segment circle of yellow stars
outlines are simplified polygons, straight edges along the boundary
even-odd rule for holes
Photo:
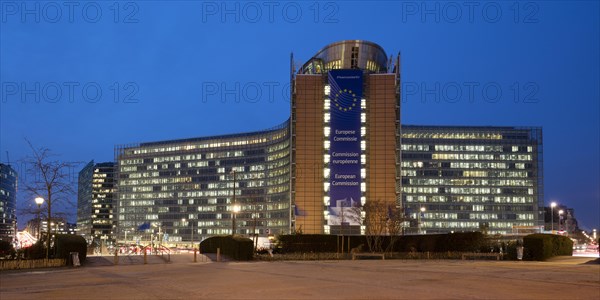
[[[356,98],[356,94],[353,93],[352,90],[344,89],[337,92],[334,98],[335,106],[337,108],[341,111],[345,111],[344,112],[352,110],[357,105],[358,99]],[[345,94],[349,95],[352,97],[352,101],[347,106],[340,102],[343,100],[339,97],[344,95]]]

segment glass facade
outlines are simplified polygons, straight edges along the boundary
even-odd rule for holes
[[[116,208],[118,217],[119,239],[124,239],[126,230],[130,235],[130,239],[147,239],[140,230],[154,225],[159,228],[164,242],[169,244],[184,243],[214,235],[231,234],[233,229],[233,204],[240,205],[240,210],[236,215],[236,233],[244,235],[256,233],[265,234],[268,230],[273,233],[289,233],[290,215],[290,192],[289,123],[285,122],[275,128],[259,132],[119,146],[116,147],[118,182]]]
[[[294,69],[293,56],[290,70],[291,90],[290,120],[274,128],[257,132],[116,146],[115,151],[117,189],[114,204],[118,240],[147,241],[152,238],[150,232],[161,234],[162,244],[184,244],[214,235],[232,234],[236,223],[235,233],[242,235],[291,233],[359,234],[365,232],[365,225],[348,219],[344,208],[361,206],[373,200],[403,211],[409,220],[404,229],[405,234],[481,230],[491,233],[510,233],[514,227],[542,226],[543,189],[542,128],[434,126],[400,126],[400,56],[388,60],[383,48],[373,43],[353,40],[334,43],[322,49],[298,70]],[[95,172],[80,173],[80,193],[85,194],[91,180],[96,183]],[[354,187],[354,194],[348,197],[342,187],[340,194],[331,195],[333,185]],[[347,129],[351,114],[333,115],[339,110],[358,112],[351,116],[355,126]],[[79,226],[90,226],[94,220],[90,219]],[[234,205],[241,209],[234,214]]]
[[[0,240],[12,242],[15,240],[16,234],[16,202],[17,184],[18,176],[15,170],[10,165],[4,164],[0,164]]]
[[[388,68],[388,58],[383,48],[375,43],[359,40],[345,40],[327,45],[302,66],[298,73],[301,74],[326,74],[328,71],[340,69],[359,69],[366,73],[386,73],[393,68]]]
[[[102,239],[112,240],[114,236],[114,222],[113,199],[115,187],[115,183],[114,172],[115,164],[112,162],[94,164],[92,160],[80,171],[78,181],[78,204],[77,215],[78,233],[84,237],[91,244],[93,241],[99,244]]]
[[[401,137],[401,156],[402,200],[406,213],[412,220],[408,232],[432,233],[458,231],[486,231],[491,234],[503,234],[512,232],[513,226],[541,226],[543,218],[543,199],[542,128],[490,127],[473,127],[413,126],[403,125]]]

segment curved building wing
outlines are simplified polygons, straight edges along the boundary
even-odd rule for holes
[[[125,145],[116,147],[117,170],[119,179],[117,207],[120,232],[119,238],[124,240],[127,229],[130,241],[150,239],[148,230],[153,226],[160,228],[161,240],[168,244],[185,243],[213,235],[232,234],[233,204],[239,205],[240,209],[236,216],[236,235],[266,234],[267,229],[279,232],[288,232],[290,223],[289,178],[289,121],[274,128],[257,132]]]
[[[376,203],[385,208],[381,215],[400,214],[404,234],[484,230],[490,233],[510,233],[514,228],[539,226],[543,201],[543,177],[541,128],[433,126],[400,126],[400,55],[388,58],[383,48],[371,41],[347,40],[326,45],[296,71],[292,57],[290,74],[291,118],[277,127],[257,132],[144,143],[117,146],[115,150],[118,186],[115,206],[119,240],[128,242],[155,241],[172,245],[193,242],[212,235],[239,234],[247,236],[290,233],[323,234],[366,234],[376,215],[367,211],[365,205]]]

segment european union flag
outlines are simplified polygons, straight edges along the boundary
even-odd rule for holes
[[[137,230],[139,231],[143,231],[149,229],[150,229],[150,222],[147,222],[143,223],[143,224],[139,226]]]
[[[294,207],[294,212],[295,216],[305,216],[307,215],[306,211],[305,211],[301,209],[296,205]]]

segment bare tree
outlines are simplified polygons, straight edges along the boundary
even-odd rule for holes
[[[26,140],[33,154],[25,159],[27,168],[27,172],[30,176],[25,184],[25,190],[33,196],[42,197],[46,206],[47,226],[48,230],[46,238],[46,259],[48,259],[52,233],[52,227],[50,223],[52,219],[53,205],[60,203],[70,204],[68,198],[73,195],[74,189],[70,180],[72,170],[80,163],[72,162],[65,162],[55,159],[56,155],[46,148],[35,148],[30,141]]]
[[[365,226],[365,235],[367,242],[369,251],[374,252],[380,252],[384,251],[389,252],[393,251],[393,247],[397,239],[402,233],[403,224],[406,220],[402,209],[398,207],[393,203],[380,200],[370,200],[361,207],[352,207],[353,212],[352,215],[353,221],[357,221],[361,224]],[[382,249],[385,236],[389,236],[389,242],[386,249]]]

